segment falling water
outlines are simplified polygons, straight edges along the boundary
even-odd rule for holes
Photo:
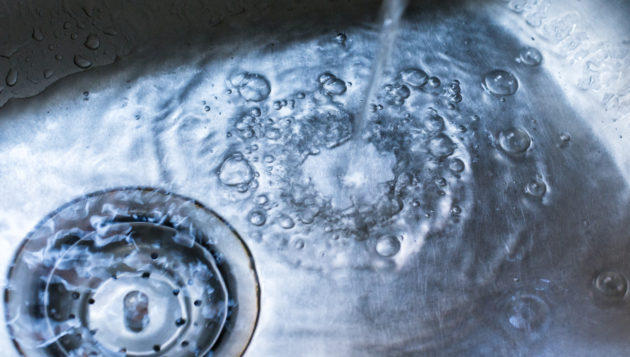
[[[378,44],[376,57],[374,58],[365,97],[361,111],[356,121],[354,135],[355,141],[361,141],[363,137],[371,106],[373,99],[379,87],[383,70],[391,56],[396,38],[400,20],[403,14],[407,4],[407,0],[384,0],[379,16],[382,24],[382,28]]]

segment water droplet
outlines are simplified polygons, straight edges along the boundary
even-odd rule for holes
[[[444,134],[440,134],[430,140],[428,145],[429,151],[434,157],[439,158],[444,158],[449,156],[453,153],[455,149],[455,145],[449,137]]]
[[[377,253],[381,256],[385,257],[389,257],[395,255],[400,249],[401,245],[399,240],[396,236],[392,235],[386,235],[379,238],[376,244],[375,248]]]
[[[88,48],[88,49],[95,50],[99,48],[100,46],[100,40],[98,36],[94,34],[90,34],[86,39],[85,43],[84,41],[84,46]]]
[[[71,23],[69,22],[65,22],[63,26],[64,29],[68,29],[71,28]]]
[[[542,55],[540,51],[535,48],[531,47],[525,47],[520,50],[520,62],[526,65],[531,66],[535,66],[539,65],[542,61]]]
[[[235,86],[242,98],[248,101],[258,102],[264,100],[269,96],[271,89],[269,82],[263,75],[245,72],[234,76],[230,80],[231,84]]]
[[[531,181],[526,185],[524,190],[527,195],[537,198],[540,198],[546,193],[547,187],[545,183],[541,178],[537,177]]]
[[[278,219],[278,222],[281,227],[285,229],[289,229],[293,228],[295,224],[292,218],[287,215],[282,214]]]
[[[514,75],[509,72],[502,70],[494,70],[489,72],[484,76],[483,83],[485,89],[490,93],[496,96],[504,96],[513,95],[517,91],[518,87],[518,82]]]
[[[305,244],[303,240],[301,239],[297,239],[294,244],[295,248],[298,249],[298,250],[303,248]]]
[[[538,330],[544,326],[548,316],[548,306],[542,299],[534,295],[512,296],[507,311],[507,319],[510,326],[517,330],[530,332]]]
[[[265,224],[266,222],[267,216],[264,210],[259,209],[255,208],[248,213],[248,221],[252,224],[256,226],[261,226]]]
[[[79,68],[86,69],[92,66],[92,62],[84,57],[80,55],[75,55],[74,57],[74,61],[75,65],[79,67]]]
[[[78,38],[78,34],[74,33],[72,33],[70,37],[71,37],[72,40],[76,40]]]
[[[510,129],[503,131],[499,133],[499,144],[502,150],[510,154],[522,154],[530,147],[531,143],[531,139],[528,133],[524,129],[516,128],[510,128]]]
[[[55,58],[57,61],[61,61],[63,58],[60,54],[56,54],[55,57]]]
[[[7,86],[12,87],[17,84],[18,78],[18,71],[14,69],[10,69],[6,76],[5,80],[7,85]]]
[[[210,106],[205,106],[204,109],[204,111],[209,112],[211,110]]]
[[[218,171],[218,175],[219,179],[224,185],[231,186],[247,185],[254,179],[254,171],[248,162],[241,153],[235,153],[226,158],[221,165]]]
[[[400,77],[403,82],[408,85],[414,88],[419,88],[425,85],[428,79],[428,75],[423,71],[419,69],[412,68],[410,69],[406,69],[400,72]]]
[[[54,73],[52,70],[48,69],[49,70],[44,70],[43,75],[45,79],[51,78]]]
[[[37,41],[42,41],[44,38],[44,36],[40,27],[38,26],[37,26],[33,28],[32,34],[32,38]]]
[[[620,273],[616,271],[607,271],[599,274],[595,279],[593,284],[596,291],[605,297],[609,298],[620,299],[626,295],[628,287],[628,283],[625,277]]]
[[[449,162],[449,168],[452,172],[456,173],[460,173],[461,172],[465,169],[465,165],[463,161],[459,159],[455,158]]]

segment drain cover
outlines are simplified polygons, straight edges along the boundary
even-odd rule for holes
[[[197,356],[207,354],[232,356],[242,354],[249,343],[257,321],[259,302],[259,288],[253,261],[246,246],[221,218],[194,200],[162,191],[143,188],[127,188],[94,193],[65,205],[43,220],[21,245],[11,267],[5,297],[7,325],[18,351],[27,356],[92,355],[117,356]]]

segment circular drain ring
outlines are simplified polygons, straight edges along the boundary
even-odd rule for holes
[[[36,302],[41,283],[38,278],[49,273],[55,265],[54,260],[41,264],[54,253],[60,254],[57,245],[60,237],[75,234],[97,232],[117,224],[130,224],[142,222],[187,232],[194,237],[195,242],[181,242],[185,245],[199,243],[212,253],[229,292],[230,302],[228,317],[215,345],[211,348],[213,355],[243,355],[251,339],[258,319],[260,291],[253,259],[246,245],[228,223],[215,213],[197,201],[161,190],[141,187],[127,187],[92,193],[65,204],[44,218],[21,244],[9,269],[8,278],[9,283],[5,291],[5,315],[9,332],[18,351],[25,356],[47,356],[59,350],[50,349],[59,344],[49,330],[41,330],[42,306]],[[184,355],[197,355],[202,351],[191,348],[179,352]],[[152,355],[159,355],[173,350],[155,350]],[[109,351],[111,355],[120,353]],[[34,262],[35,257],[42,259]]]

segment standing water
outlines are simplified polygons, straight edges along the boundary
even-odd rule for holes
[[[388,0],[381,2],[315,4],[194,2],[181,7],[129,4],[115,12],[116,5],[52,8],[43,4],[38,14],[55,14],[56,21],[33,24],[19,46],[0,57],[0,104],[0,234],[6,274],[4,349],[29,356],[81,355],[92,353],[110,356],[281,355],[319,356],[514,355],[624,355],[627,347],[629,265],[626,254],[628,188],[620,126],[628,84],[618,71],[628,52],[626,43],[597,47],[577,24],[575,16],[541,1],[453,2]],[[584,64],[584,76],[571,67]]]

